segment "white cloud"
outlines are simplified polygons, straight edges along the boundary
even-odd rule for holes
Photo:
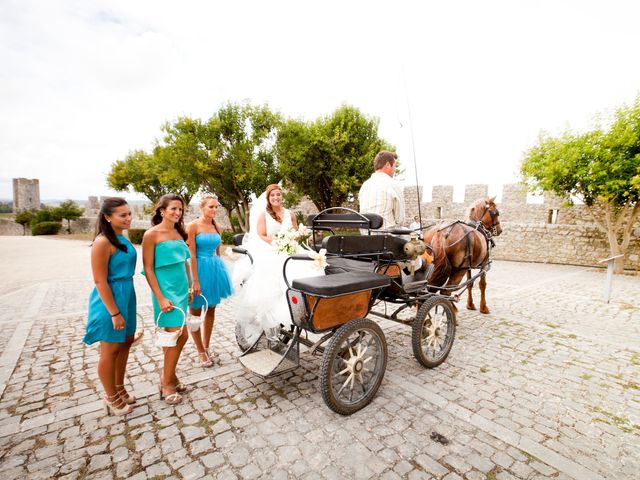
[[[413,180],[413,141],[422,183],[513,183],[523,151],[532,145],[541,129],[556,133],[567,127],[586,129],[593,115],[633,100],[640,89],[640,66],[636,60],[640,34],[635,24],[640,12],[637,1],[565,1],[339,2],[238,2],[19,1],[0,3],[0,197],[11,197],[11,177],[40,178],[42,197],[76,197],[109,193],[103,181],[111,163],[136,148],[149,148],[163,122],[183,114],[206,118],[227,101],[266,103],[288,116],[310,118],[328,114],[343,102],[358,106],[367,114],[379,117],[382,135],[397,146],[409,182]]]

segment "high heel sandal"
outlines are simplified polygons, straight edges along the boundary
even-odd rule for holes
[[[165,403],[171,405],[175,405],[180,403],[183,401],[183,397],[179,395],[177,390],[165,396],[163,389],[166,388],[170,388],[170,386],[165,386],[160,383],[159,387],[160,400],[164,399]]]
[[[131,395],[125,390],[124,385],[116,385],[117,393],[120,397],[125,403],[130,405],[135,403],[136,401],[136,397],[132,395]]]
[[[116,393],[115,395],[111,397],[107,395],[103,396],[104,405],[107,415],[122,416],[132,412],[133,407],[128,404]],[[123,406],[121,407],[117,407],[116,404],[118,402],[122,402]]]
[[[214,365],[214,362],[210,356],[209,356],[207,351],[206,350],[203,352],[199,352],[198,355],[199,362],[201,367],[205,368],[210,367]],[[206,360],[202,361],[202,356],[206,356]]]

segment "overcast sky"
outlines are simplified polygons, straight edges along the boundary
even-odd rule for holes
[[[414,150],[421,185],[489,183],[491,192],[499,194],[500,184],[515,182],[523,152],[534,144],[541,129],[556,134],[569,127],[579,131],[591,127],[594,115],[633,101],[640,91],[640,1],[545,0],[380,2],[364,1],[151,1],[117,0],[102,1],[0,0],[0,198],[12,198],[12,177],[40,178],[41,198],[76,198],[113,193],[106,186],[105,177],[112,163],[134,149],[149,149],[163,122],[185,115],[206,119],[227,101],[265,104],[287,116],[310,120],[330,113],[345,102],[380,120],[380,135],[397,146],[407,183],[414,182],[413,167]]]

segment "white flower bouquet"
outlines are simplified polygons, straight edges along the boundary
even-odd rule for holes
[[[290,228],[281,230],[275,234],[272,243],[277,253],[284,253],[288,255],[299,253],[304,250],[310,250],[308,243],[308,241],[311,236],[311,230],[304,225],[301,224],[297,230]]]

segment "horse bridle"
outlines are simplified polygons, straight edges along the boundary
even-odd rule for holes
[[[500,224],[499,217],[499,212],[497,208],[490,210],[490,204],[485,203],[485,210],[480,218],[480,223],[484,228],[490,236],[497,235],[497,228]],[[487,227],[482,221],[482,219],[487,212],[488,212],[492,220],[492,224],[491,228]]]

